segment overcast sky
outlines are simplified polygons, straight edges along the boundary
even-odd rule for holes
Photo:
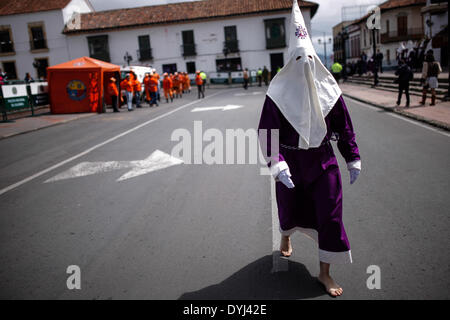
[[[332,37],[332,27],[342,21],[342,7],[351,7],[345,11],[350,14],[359,14],[358,6],[365,6],[384,2],[384,0],[310,0],[319,4],[319,10],[313,18],[311,22],[312,26],[312,30],[313,42],[317,52],[323,54],[324,49],[323,45],[318,44],[318,38],[323,38],[323,32],[326,32],[326,39]],[[195,1],[199,0],[90,0],[95,9],[99,11],[121,8],[145,6],[180,2]],[[327,45],[327,56],[329,56],[331,52],[332,44]],[[360,13],[365,14],[365,12]]]

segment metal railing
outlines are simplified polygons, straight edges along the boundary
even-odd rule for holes
[[[12,41],[7,41],[3,42],[0,42],[0,53],[12,53],[14,52],[14,48],[13,43]]]
[[[196,45],[193,43],[189,43],[191,44],[185,44],[181,45],[181,48],[182,54],[184,57],[189,56],[195,56],[196,54]]]
[[[234,53],[239,52],[239,41],[237,40],[229,40],[224,42],[224,50],[225,50],[229,53]]]
[[[34,39],[30,41],[30,46],[31,50],[37,50],[44,49],[48,49],[46,39]]]
[[[423,38],[424,34],[423,29],[421,28],[407,28],[409,29],[397,30],[383,33],[380,36],[381,43],[385,43],[402,41],[415,40],[419,40]]]
[[[266,38],[266,49],[282,48],[286,47],[286,42],[285,37],[280,37],[278,38]]]
[[[150,48],[146,49],[141,49],[137,50],[137,56],[139,61],[152,60],[153,58],[152,53],[152,49]]]

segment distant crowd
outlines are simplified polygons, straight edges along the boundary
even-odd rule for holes
[[[191,80],[186,72],[164,73],[161,80],[160,76],[154,68],[151,73],[146,73],[141,83],[136,74],[132,71],[125,76],[120,82],[120,93],[117,84],[117,80],[114,76],[109,79],[108,89],[107,93],[111,98],[112,107],[114,112],[118,112],[123,105],[127,106],[128,111],[132,111],[136,108],[142,108],[142,103],[146,103],[149,107],[158,106],[161,101],[161,92],[167,103],[172,103],[174,99],[182,98],[184,94],[191,93]],[[205,98],[205,86],[207,78],[206,74],[201,71],[196,71],[195,82],[198,89],[198,98]]]

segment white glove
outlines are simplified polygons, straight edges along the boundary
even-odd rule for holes
[[[283,183],[287,188],[293,188],[296,186],[292,183],[294,182],[290,179],[291,175],[289,171],[289,169],[284,169],[278,174],[277,179]]]
[[[350,184],[353,184],[357,179],[360,173],[360,170],[358,169],[351,169],[349,170],[350,176]]]
[[[360,173],[361,169],[361,160],[355,160],[355,161],[347,163],[347,167],[349,171],[350,175],[350,184],[353,184],[357,179]]]

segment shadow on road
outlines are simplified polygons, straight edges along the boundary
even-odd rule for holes
[[[310,298],[320,296],[325,294],[324,290],[318,282],[316,277],[312,277],[309,272],[303,264],[297,262],[289,261],[288,271],[284,272],[271,273],[272,265],[272,255],[267,255],[246,266],[221,282],[204,288],[197,291],[185,293],[178,299],[183,300],[203,300],[214,299],[218,300],[227,299],[235,300],[256,299],[281,299],[281,300]]]

